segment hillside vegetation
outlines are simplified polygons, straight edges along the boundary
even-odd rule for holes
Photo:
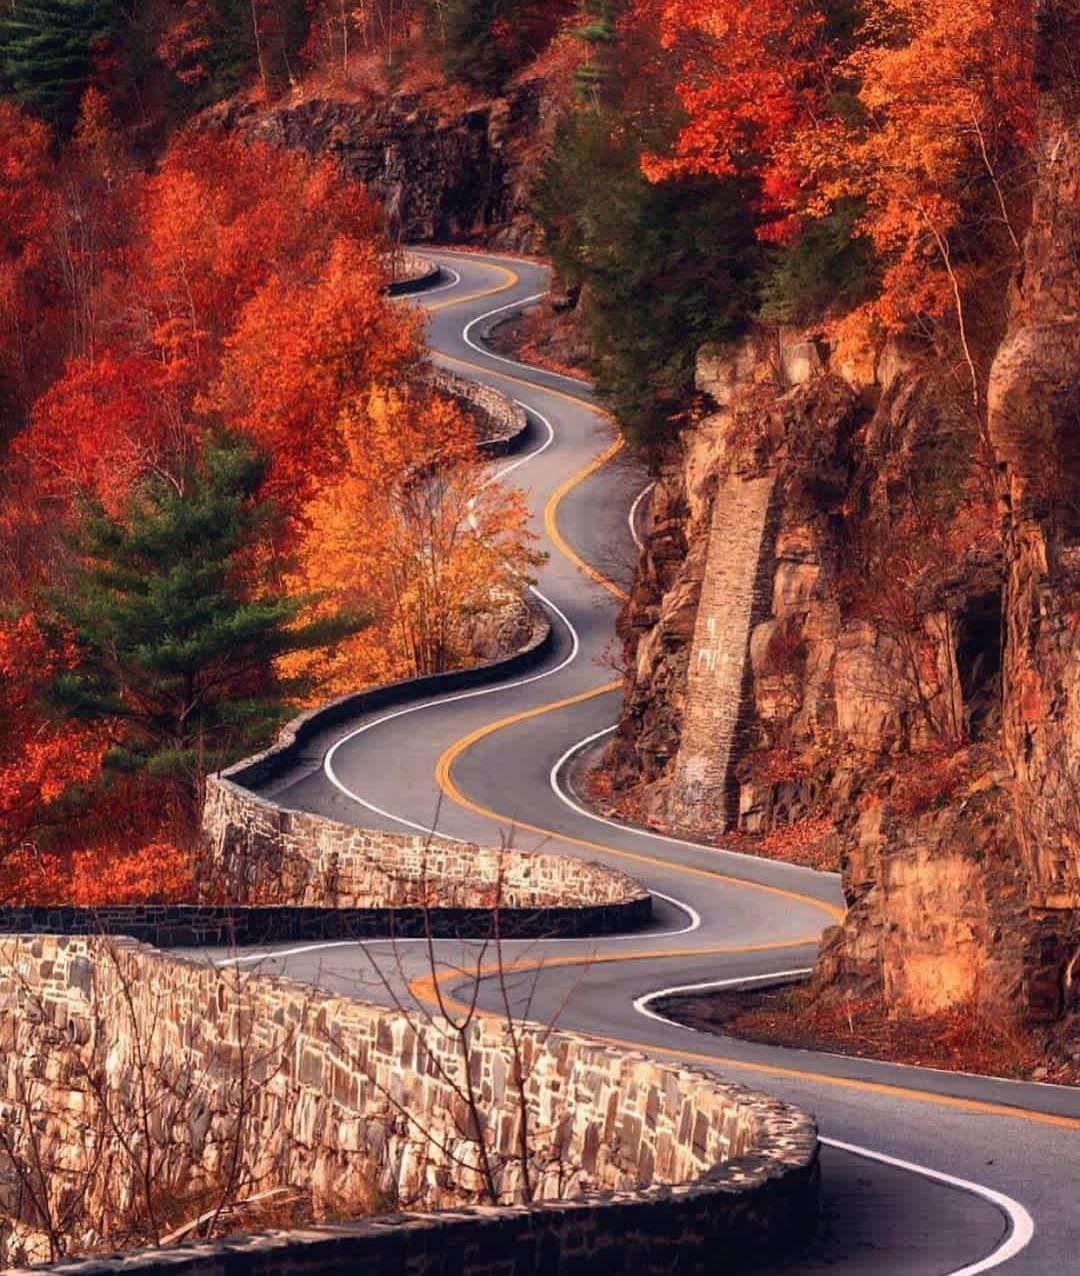
[[[0,404],[3,445],[0,781],[0,870],[9,894],[181,893],[202,773],[254,743],[294,704],[349,685],[468,660],[469,619],[514,588],[534,563],[518,498],[485,488],[484,535],[459,535],[481,481],[469,427],[456,405],[427,389],[418,326],[384,299],[386,253],[399,237],[466,240],[545,253],[555,266],[559,337],[572,315],[600,394],[659,479],[647,544],[621,628],[627,677],[623,721],[597,786],[618,810],[704,836],[764,837],[763,852],[845,867],[850,921],[830,942],[818,983],[887,996],[913,1012],[972,1001],[1062,1023],[1076,1010],[1076,692],[1068,671],[1076,633],[1075,151],[1077,14],[1072,0],[758,0],[249,0],[21,0],[0,18]],[[709,794],[684,782],[696,626],[717,496],[759,479],[772,484],[731,764]],[[445,474],[434,526],[415,475]]]

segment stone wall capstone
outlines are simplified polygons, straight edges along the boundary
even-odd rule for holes
[[[815,1214],[817,1138],[814,1122],[798,1109],[688,1067],[660,1062],[567,1032],[520,1023],[514,1027],[526,1065],[523,1087],[514,1085],[514,1038],[504,1018],[475,1018],[463,1040],[444,1023],[339,997],[277,977],[231,973],[123,941],[38,935],[0,941],[1,1098],[16,1150],[27,1135],[19,1104],[52,1114],[40,1137],[69,1138],[48,1188],[57,1198],[85,1186],[86,1167],[70,1144],[71,1127],[90,1118],[84,1077],[101,1064],[111,1093],[132,1095],[145,1068],[198,1079],[192,1107],[163,1108],[147,1136],[184,1152],[184,1186],[192,1192],[213,1173],[223,1145],[241,1148],[249,1181],[260,1184],[308,1184],[329,1203],[377,1183],[380,1199],[447,1214],[397,1214],[377,1220],[126,1256],[59,1263],[53,1271],[177,1270],[202,1273],[340,1270],[346,1261],[376,1272],[444,1273],[448,1247],[462,1276],[583,1271],[600,1259],[643,1273],[744,1271],[745,1262],[807,1233]],[[476,1130],[453,1085],[468,1073],[474,1086],[499,1202],[484,1204]],[[34,1209],[0,1157],[0,1207],[32,1243]],[[229,1106],[231,1066],[239,1059],[257,1060],[259,1083],[246,1085],[242,1124]],[[136,1203],[139,1185],[126,1179],[126,1158],[117,1156],[97,1189]],[[45,1036],[54,1044],[49,1068],[25,1070],[23,1060],[41,1056]],[[138,1104],[115,1107],[140,1123]],[[526,1158],[520,1157],[522,1121],[528,1130]],[[536,1204],[522,1201],[526,1173]],[[86,1145],[87,1161],[102,1149]]]

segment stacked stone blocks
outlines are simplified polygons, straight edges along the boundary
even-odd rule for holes
[[[147,1057],[184,1060],[193,1073],[209,1077],[241,1052],[258,1061],[268,1083],[252,1088],[242,1139],[245,1157],[260,1183],[377,1184],[383,1197],[444,1215],[407,1214],[341,1227],[192,1247],[164,1254],[60,1264],[58,1271],[153,1270],[154,1260],[190,1272],[334,1270],[335,1263],[362,1261],[371,1271],[441,1272],[448,1246],[456,1256],[452,1270],[474,1276],[576,1271],[604,1255],[643,1273],[733,1270],[751,1244],[761,1253],[810,1225],[816,1181],[816,1134],[813,1122],[797,1109],[686,1067],[664,1064],[569,1033],[515,1025],[528,1070],[524,1090],[529,1129],[529,1170],[540,1204],[521,1206],[520,1094],[511,1081],[514,1056],[508,1026],[501,1018],[475,1020],[465,1047],[444,1025],[258,974],[243,978],[125,941],[38,935],[0,944],[4,1059],[0,1102],[13,1103],[22,1061],[39,1051],[42,1030],[57,1033],[87,1055],[107,1049],[110,1083],[122,1090],[135,1084],[136,1039]],[[461,1167],[476,1159],[469,1120],[448,1081],[467,1066],[474,1080],[501,1203],[481,1206],[481,1177]],[[37,1102],[77,1117],[85,1098],[70,1071],[57,1066],[39,1075]],[[223,1085],[210,1085],[206,1129],[228,1121]],[[77,1154],[49,1187],[61,1194],[79,1174]],[[190,1168],[193,1184],[205,1170],[196,1151]]]
[[[721,484],[714,501],[702,590],[696,618],[687,677],[685,713],[668,802],[673,814],[690,812],[695,828],[722,828],[730,822],[736,790],[731,772],[742,727],[748,718],[750,707],[747,691],[749,648],[752,626],[771,599],[771,589],[760,577],[774,481],[772,475],[750,478],[735,474]]]

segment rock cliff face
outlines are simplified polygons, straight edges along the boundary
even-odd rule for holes
[[[662,470],[633,595],[621,620],[628,670],[624,716],[608,757],[614,786],[656,822],[701,835],[732,828],[756,833],[812,819],[825,826],[843,869],[848,919],[825,938],[816,976],[819,993],[880,988],[896,1009],[920,1014],[961,1003],[1051,1024],[1074,1043],[1080,999],[1080,356],[1080,152],[1075,75],[1063,51],[1077,47],[1077,19],[1046,3],[1040,10],[1041,111],[1033,217],[982,422],[932,358],[896,341],[871,357],[789,337],[701,355],[698,381],[719,409],[687,434]]]
[[[535,78],[516,85],[506,95],[445,119],[434,103],[418,95],[402,94],[371,103],[319,98],[269,109],[229,101],[201,116],[201,127],[242,130],[245,135],[314,154],[335,156],[347,174],[363,183],[386,209],[394,237],[413,242],[465,243],[478,242],[510,250],[528,250],[534,246],[536,228],[527,207],[534,162],[554,121],[555,105],[546,95],[544,81]]]

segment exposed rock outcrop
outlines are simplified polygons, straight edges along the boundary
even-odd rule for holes
[[[1040,122],[1034,207],[1006,332],[990,376],[987,419],[980,421],[943,367],[912,345],[895,342],[865,358],[792,335],[701,354],[697,380],[719,409],[685,436],[678,454],[669,456],[656,491],[652,526],[622,623],[628,670],[624,717],[608,755],[614,785],[658,823],[706,835],[728,828],[763,832],[813,816],[826,817],[843,872],[848,917],[824,942],[816,977],[819,993],[880,989],[901,1012],[926,1013],[965,1002],[995,1014],[1054,1024],[1060,1038],[1074,1043],[1080,991],[1080,423],[1080,161],[1075,71],[1061,51],[1077,47],[1076,6],[1039,6]],[[748,497],[770,484],[771,510],[764,522]],[[700,669],[723,659],[728,674],[709,680]]]
[[[333,156],[349,176],[362,182],[386,209],[393,236],[409,242],[481,243],[512,250],[533,248],[537,232],[528,207],[534,160],[543,138],[554,126],[555,104],[546,97],[544,81],[532,78],[515,86],[504,95],[445,119],[435,104],[416,94],[401,94],[374,102],[319,97],[270,109],[232,100],[205,113],[200,120],[202,128],[223,128],[311,154]]]

